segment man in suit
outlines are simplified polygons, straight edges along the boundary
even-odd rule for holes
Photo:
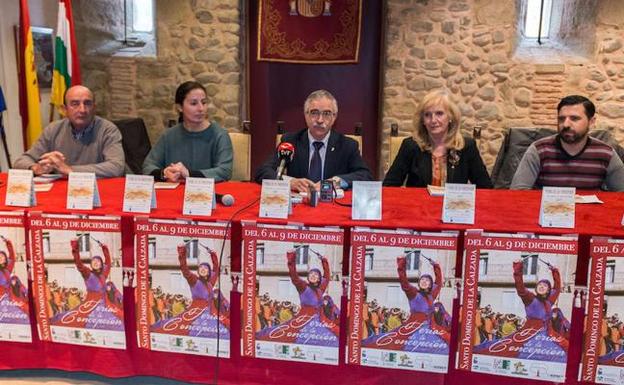
[[[363,181],[372,180],[372,174],[359,153],[358,144],[352,139],[332,130],[333,125],[337,117],[338,108],[336,100],[332,94],[325,90],[318,90],[311,93],[307,98],[304,104],[304,112],[307,129],[294,133],[287,133],[282,136],[281,141],[291,143],[295,148],[295,154],[287,169],[285,175],[289,177],[291,189],[300,192],[306,192],[312,186],[319,190],[321,180],[332,179],[337,186],[344,188],[350,188],[353,181]],[[257,171],[254,179],[259,183],[264,179],[275,179],[279,160],[275,152]]]

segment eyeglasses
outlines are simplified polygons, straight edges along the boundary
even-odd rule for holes
[[[332,111],[328,110],[322,111],[314,109],[307,112],[308,115],[315,119],[317,119],[322,116],[324,120],[325,119],[329,119],[331,118],[336,114]]]

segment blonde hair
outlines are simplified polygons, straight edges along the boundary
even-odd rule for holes
[[[461,150],[465,144],[460,128],[461,117],[461,113],[457,105],[451,99],[450,95],[445,90],[437,90],[429,93],[421,100],[414,117],[414,127],[413,138],[423,151],[432,151],[432,142],[426,127],[424,124],[423,114],[426,109],[435,106],[440,106],[447,112],[449,119],[448,130],[444,142],[447,149],[452,150]]]

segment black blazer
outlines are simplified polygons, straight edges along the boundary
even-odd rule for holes
[[[367,181],[372,180],[372,174],[359,153],[357,142],[352,139],[332,130],[328,140],[328,146],[326,150],[323,175],[326,179],[337,176],[347,182],[351,186],[353,181]],[[287,133],[282,136],[281,142],[290,142],[295,148],[295,154],[287,170],[286,175],[296,178],[307,178],[309,166],[309,147],[308,130],[304,129],[295,133]],[[263,179],[275,179],[279,160],[275,151],[255,173],[255,181],[261,183]]]
[[[392,165],[388,171],[383,182],[383,186],[402,186],[406,179],[406,186],[411,187],[425,187],[432,182],[432,165],[431,152],[427,151],[422,151],[413,138],[409,137],[404,139],[397,155]],[[492,183],[485,167],[474,140],[468,137],[464,137],[465,143],[464,148],[458,151],[459,157],[459,161],[457,165],[453,166],[447,160],[447,183],[466,183],[469,181],[474,184],[479,188],[492,188]]]

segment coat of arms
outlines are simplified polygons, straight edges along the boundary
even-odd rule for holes
[[[331,16],[331,0],[289,0],[290,10],[290,15],[299,15],[307,17]]]

